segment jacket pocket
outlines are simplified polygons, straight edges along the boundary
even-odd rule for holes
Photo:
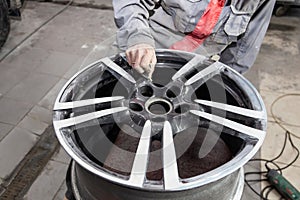
[[[247,0],[243,1],[237,0],[232,0],[230,8],[231,12],[227,21],[224,28],[225,33],[230,37],[234,38],[239,36],[245,32],[247,28],[251,18],[253,14],[257,9],[260,2],[260,0]]]
[[[192,32],[194,29],[196,25],[198,20],[205,10],[208,4],[207,1],[199,0],[165,0],[160,4],[163,8],[168,14],[172,16],[174,25],[177,30],[182,33]]]

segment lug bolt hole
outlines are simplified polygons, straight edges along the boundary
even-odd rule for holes
[[[168,89],[166,93],[167,97],[172,98],[176,98],[180,93],[180,88],[176,86],[172,86],[172,87]]]
[[[174,111],[179,114],[182,114],[188,112],[190,110],[190,106],[187,104],[182,104],[178,106],[177,106]]]
[[[139,112],[143,111],[143,107],[139,104],[134,102],[130,102],[132,103],[129,103],[129,108],[133,111]]]
[[[153,96],[153,89],[149,86],[142,86],[140,89],[140,94],[144,96],[145,97],[149,97]]]

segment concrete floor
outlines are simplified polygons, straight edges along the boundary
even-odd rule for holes
[[[273,105],[273,112],[276,118],[280,120],[285,128],[299,137],[300,135],[300,77],[300,19],[300,15],[299,8],[290,10],[287,16],[279,18],[273,18],[266,36],[264,40],[264,43],[256,63],[260,66],[259,73],[259,81],[260,79],[259,90],[265,103],[268,113],[268,125],[267,136],[261,150],[261,157],[267,159],[273,158],[279,154],[283,144],[285,131],[276,123],[271,113],[271,104],[277,99],[287,94]],[[283,171],[283,175],[300,191],[300,158],[290,167]],[[281,158],[277,160],[277,164],[282,167],[291,162],[296,157],[296,151],[293,151],[291,145],[289,145]],[[293,137],[294,146],[300,147],[300,140]],[[270,199],[280,199],[277,193],[273,192],[270,196]]]
[[[24,9],[22,21],[13,21],[9,38],[0,53],[0,59],[4,58],[0,64],[0,193],[5,190],[6,184],[12,179],[19,164],[36,143],[52,121],[52,106],[58,92],[66,81],[78,70],[95,59],[107,56],[99,49],[114,39],[115,29],[112,10],[106,9],[112,6],[109,1],[94,1],[93,4],[100,5],[105,2],[107,6],[103,9],[98,5],[91,8],[71,6],[32,36],[24,43],[6,57],[7,53],[28,35],[53,15],[64,7],[60,4],[33,2],[28,1]],[[274,100],[284,94],[299,93],[300,85],[300,53],[300,9],[293,9],[287,16],[279,18],[273,18],[255,65],[246,76],[257,88],[260,92],[268,110],[268,134],[261,151],[261,158],[271,159],[279,153],[284,137],[284,132],[275,122],[270,113],[270,106]],[[49,161],[42,172],[29,189],[24,198],[30,200],[41,199],[45,200],[62,199],[65,189],[64,180],[69,158],[60,148]],[[287,96],[274,105],[274,113],[283,123],[285,127],[300,136],[300,96]],[[283,172],[290,181],[300,190],[300,159],[295,164]],[[278,161],[279,165],[283,166],[291,161],[295,153],[290,147]],[[259,199],[246,186],[243,199]],[[256,165],[249,162],[249,170],[258,170]],[[276,192],[271,192],[271,199],[280,199]],[[295,139],[296,146],[300,147],[300,140]]]

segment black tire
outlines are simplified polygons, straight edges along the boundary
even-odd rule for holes
[[[291,7],[288,5],[276,5],[274,8],[274,12],[273,12],[275,16],[280,17],[285,15],[289,9]]]
[[[0,0],[0,48],[1,48],[7,39],[10,29],[10,23],[8,13],[8,8],[6,0]]]

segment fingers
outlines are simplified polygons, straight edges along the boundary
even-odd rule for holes
[[[132,67],[138,71],[139,73],[143,74],[145,72],[142,66],[141,65],[141,61],[144,55],[144,50],[142,49],[136,49],[134,54],[133,57]]]
[[[126,51],[126,55],[128,63],[136,70],[140,73],[143,74],[143,73],[148,75],[151,80],[152,75],[154,71],[154,67],[156,63],[156,58],[155,51],[153,47],[147,44],[138,44],[140,45],[136,45],[130,48]]]
[[[155,54],[154,52],[150,51],[146,50],[148,51],[145,51],[140,63],[140,66],[144,69],[147,74],[149,74],[151,68],[152,62],[153,54]]]
[[[129,65],[130,65],[136,70],[140,73],[144,73],[144,71],[139,65],[138,60],[141,60],[138,57],[138,51],[137,53],[136,49],[128,49],[126,52],[127,62],[128,60]]]
[[[151,51],[153,52],[149,52],[143,56],[141,63],[142,68],[144,69],[147,74],[148,78],[151,79],[152,79],[152,74],[153,74],[156,63],[156,58],[155,51]]]
[[[152,75],[154,71],[156,63],[157,63],[157,59],[155,53],[154,54],[150,62],[151,63],[150,66],[149,74],[149,78],[152,79]]]

